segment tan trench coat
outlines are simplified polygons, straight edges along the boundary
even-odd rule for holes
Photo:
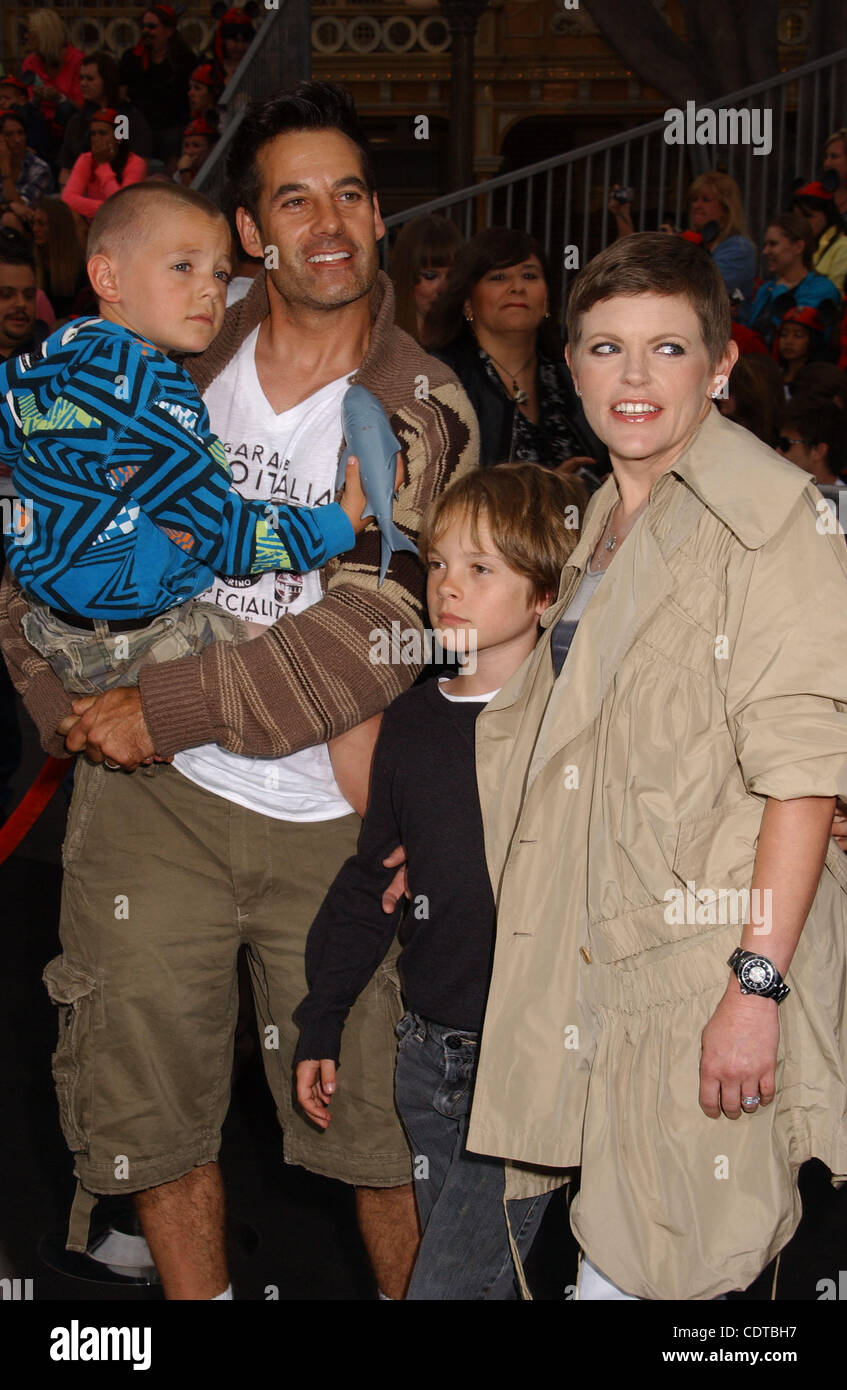
[[[800,1163],[815,1154],[838,1176],[847,1175],[847,858],[833,843],[788,979],[793,991],[782,1005],[776,1103],[750,1118],[708,1120],[698,1105],[700,1035],[730,979],[726,961],[741,937],[738,892],[749,887],[764,800],[847,793],[847,546],[819,520],[820,497],[806,475],[712,410],[675,467],[655,481],[647,508],[605,576],[579,625],[562,677],[554,683],[548,636],[477,720],[477,764],[489,867],[498,905],[497,942],[468,1142],[469,1149],[551,1169],[582,1164],[581,1190],[571,1213],[576,1236],[595,1265],[627,1292],[650,1299],[707,1299],[748,1284],[790,1237],[801,1215],[794,1176]],[[618,493],[610,478],[589,507],[583,537],[563,573],[558,600],[541,621],[549,630],[568,604]],[[667,905],[687,884],[691,895],[710,889],[719,903],[679,914]],[[511,1166],[509,1195],[542,1189],[551,1179]]]

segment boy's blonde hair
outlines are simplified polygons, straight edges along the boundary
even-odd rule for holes
[[[129,185],[107,198],[95,214],[88,232],[86,258],[99,254],[117,254],[137,247],[149,234],[156,223],[156,211],[164,219],[169,211],[190,209],[203,212],[211,219],[219,219],[228,227],[226,217],[217,205],[197,191],[169,181],[163,182],[156,180]]]
[[[580,479],[560,474],[534,463],[512,463],[477,469],[455,480],[429,505],[419,532],[419,551],[424,560],[448,526],[455,521],[469,520],[473,542],[478,545],[480,517],[487,524],[493,544],[509,567],[532,582],[534,599],[551,599],[557,594],[561,571],[577,543],[588,494]]]

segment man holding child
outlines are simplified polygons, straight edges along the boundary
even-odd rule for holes
[[[80,1184],[68,1243],[84,1249],[90,1194],[131,1191],[168,1298],[230,1298],[223,1242],[224,1201],[216,1154],[228,1099],[237,998],[235,965],[239,945],[247,946],[261,1036],[265,1067],[284,1130],[286,1159],[356,1186],[360,1225],[380,1288],[388,1297],[403,1297],[417,1243],[409,1153],[393,1104],[393,1026],[402,1009],[391,964],[380,972],[351,1015],[345,1092],[330,1136],[319,1133],[292,1105],[293,1010],[306,992],[303,957],[306,934],[333,875],[355,848],[359,822],[333,773],[327,743],[377,715],[410,683],[412,668],[371,663],[369,633],[395,623],[420,629],[424,586],[422,567],[411,555],[395,555],[385,583],[378,589],[379,535],[371,526],[345,560],[305,574],[280,603],[274,575],[218,578],[204,597],[254,624],[252,641],[208,647],[202,654],[142,669],[139,687],[108,691],[77,720],[57,679],[20,636],[25,602],[7,583],[0,606],[0,633],[7,662],[48,747],[82,750],[64,850],[63,955],[48,967],[52,995],[71,1024],[54,1059],[64,1126]],[[427,503],[454,477],[477,464],[478,434],[473,412],[455,378],[394,327],[391,285],[377,269],[376,241],[383,231],[367,149],[348,97],[315,82],[253,109],[241,125],[230,159],[241,241],[269,267],[245,299],[232,307],[212,347],[187,362],[243,496],[313,506],[331,503],[341,438],[340,401],[353,375],[379,398],[403,447],[407,478],[394,505],[396,523],[414,536]],[[357,787],[373,741],[367,733],[344,788]],[[115,1154],[129,1156],[129,1178],[115,1178]],[[138,771],[132,778],[104,768],[103,759]],[[129,904],[126,921],[115,914],[118,896]]]

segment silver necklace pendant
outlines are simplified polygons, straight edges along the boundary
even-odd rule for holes
[[[615,549],[617,542],[617,538],[612,534],[606,542],[604,547],[606,551],[612,551]]]
[[[529,397],[527,392],[521,389],[518,389],[516,383],[513,383],[515,390],[514,400],[520,407],[529,401]]]

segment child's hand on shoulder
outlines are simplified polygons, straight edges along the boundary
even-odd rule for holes
[[[331,1120],[329,1105],[336,1086],[336,1066],[334,1060],[325,1058],[319,1061],[311,1059],[301,1061],[296,1068],[296,1092],[298,1101],[310,1119],[320,1127],[326,1130]]]

